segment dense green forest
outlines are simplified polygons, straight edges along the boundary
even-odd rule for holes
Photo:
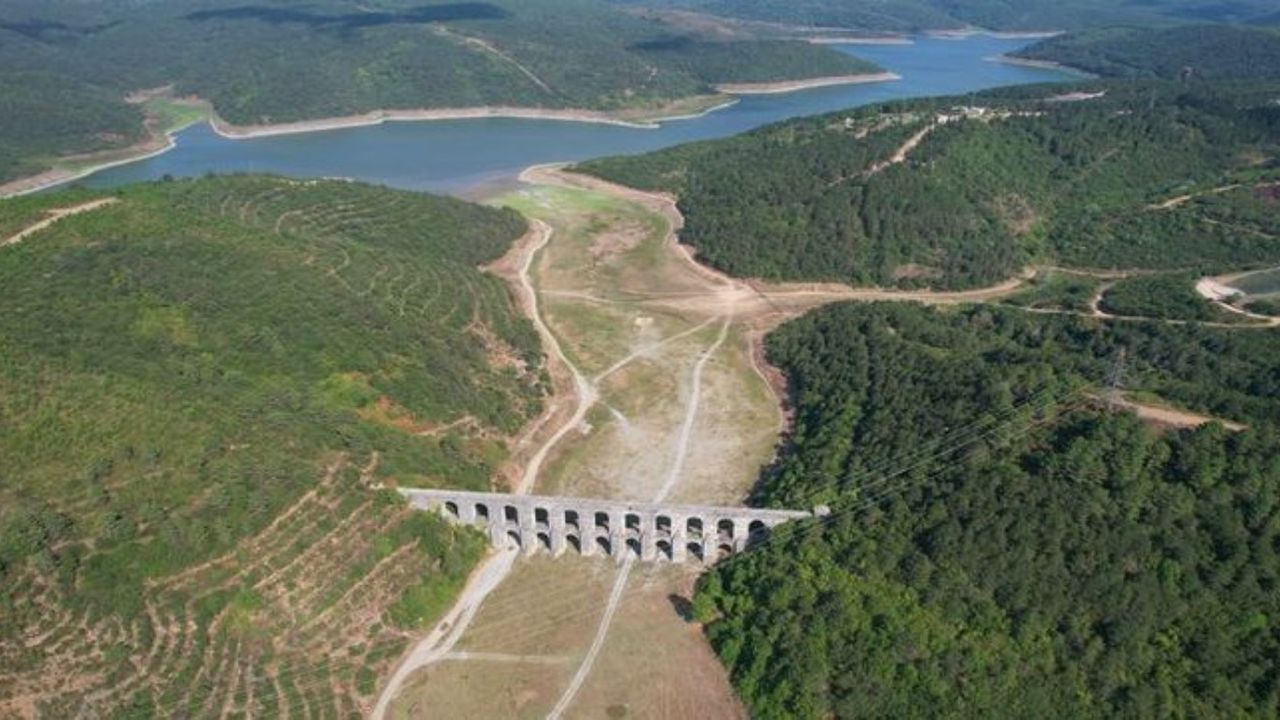
[[[357,4],[340,0],[275,2],[255,5],[227,0],[172,0],[157,3],[81,2],[70,0],[0,0],[0,91],[0,182],[48,165],[50,155],[126,146],[141,134],[140,112],[125,102],[127,92],[172,85],[176,94],[207,98],[226,120],[239,124],[282,122],[355,114],[383,108],[463,107],[497,105],[606,110],[655,109],[676,100],[712,93],[714,83],[768,81],[862,72],[868,64],[832,49],[795,41],[705,37],[681,27],[627,13],[602,0],[494,0],[427,4],[417,0],[386,0]]]
[[[62,219],[0,252],[0,545],[0,716],[13,698],[37,697],[51,718],[87,704],[102,712],[136,703],[145,716],[173,716],[168,707],[196,708],[249,681],[284,714],[308,695],[317,706],[355,707],[331,686],[281,688],[268,676],[305,675],[351,688],[357,673],[381,672],[406,641],[400,627],[417,627],[442,610],[484,548],[484,538],[413,510],[380,484],[451,485],[485,489],[506,451],[504,440],[538,412],[546,385],[537,335],[515,309],[503,281],[476,268],[499,257],[527,227],[516,212],[345,182],[230,177],[132,186],[107,196],[115,202]],[[53,208],[72,207],[100,196],[76,191],[0,202],[4,237]],[[47,678],[75,677],[63,687]],[[151,658],[141,669],[129,656]]]
[[[1017,52],[1016,56],[1036,60],[1051,61],[1107,77],[1149,77],[1169,79],[1188,77],[1207,80],[1230,78],[1280,79],[1280,30],[1232,26],[1192,25],[1162,29],[1117,28],[1084,31],[1049,38]]]
[[[625,185],[677,193],[686,222],[681,239],[696,248],[701,259],[734,275],[791,280],[832,280],[858,284],[955,287],[990,284],[1010,277],[1031,263],[1054,263],[1089,268],[1235,269],[1280,260],[1280,218],[1270,184],[1280,173],[1280,108],[1274,101],[1280,87],[1263,82],[1199,83],[1097,81],[1073,86],[1028,86],[961,97],[897,102],[780,123],[732,138],[686,145],[637,156],[606,158],[583,163],[578,169]]]
[[[1172,273],[1146,275],[1123,279],[1105,290],[1100,299],[1100,308],[1107,313],[1121,316],[1229,322],[1239,316],[1215,306],[1195,291],[1194,286],[1197,278],[1194,273],[1176,272]]]
[[[681,70],[715,83],[750,83],[779,81],[799,78],[882,72],[878,66],[841,53],[813,54],[810,44],[784,40],[761,40],[749,42],[705,41],[686,34],[637,44],[634,48],[656,63]]]
[[[74,81],[62,76],[41,71],[13,72],[0,73],[0,176],[0,180],[37,173],[47,168],[48,158],[71,151],[90,152],[127,146],[141,140],[144,135],[142,114],[136,106],[125,104],[117,93]]]
[[[1031,31],[1064,30],[1130,23],[1163,24],[1193,22],[1275,22],[1275,5],[1265,0],[1238,0],[1234,2],[1206,3],[1198,0],[755,0],[613,0],[628,5],[697,11],[725,17],[803,26],[900,33],[977,27],[995,30]]]
[[[796,415],[793,436],[758,491],[763,502],[793,507],[824,501],[834,509],[830,518],[781,530],[757,549],[720,565],[703,581],[694,605],[753,717],[1275,717],[1280,704],[1280,438],[1280,333],[1149,323],[1110,323],[986,306],[941,311],[903,304],[846,305],[824,309],[783,327],[768,338],[769,357],[787,372]],[[1158,430],[1123,412],[1110,413],[1098,395],[1117,376],[1125,388],[1251,426],[1236,434],[1214,423],[1194,430]]]

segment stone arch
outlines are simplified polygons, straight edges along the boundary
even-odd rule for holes
[[[659,560],[664,559],[669,561],[675,559],[671,542],[665,539],[661,539],[656,542],[656,556]]]
[[[702,517],[689,517],[686,522],[686,533],[689,537],[698,538],[702,538],[704,531],[704,523]]]
[[[624,520],[624,526],[626,530],[640,531],[641,525],[640,515],[635,513],[626,513]]]
[[[509,545],[513,543],[516,548],[521,548],[523,547],[520,533],[515,530],[510,530],[506,534]]]
[[[546,508],[540,507],[536,507],[534,511],[535,515],[534,520],[535,524],[549,524],[549,512]]]
[[[536,535],[539,547],[550,552],[552,551],[552,542],[550,534],[547,532],[538,532]]]
[[[509,522],[519,523],[519,509],[514,505],[506,505],[504,508],[504,519]]]
[[[717,532],[722,537],[733,539],[735,532],[735,524],[733,520],[729,518],[722,518],[717,523]]]
[[[564,510],[564,523],[565,525],[574,529],[579,529],[579,513],[575,510]]]
[[[655,518],[655,529],[660,533],[664,532],[670,534],[672,531],[672,518],[668,515],[657,515]]]
[[[691,541],[686,544],[686,551],[688,556],[694,558],[700,562],[704,560],[703,546],[701,542]]]
[[[460,517],[459,508],[457,503],[453,501],[444,501],[443,508],[446,514],[456,519]]]
[[[608,530],[609,526],[609,516],[607,512],[601,511],[594,512],[594,526],[601,529]]]
[[[566,535],[566,541],[567,545],[580,554],[582,553],[581,541],[577,535]]]
[[[634,557],[639,558],[642,552],[642,547],[639,539],[634,537],[626,539],[625,546],[628,553],[634,555]]]
[[[748,525],[747,543],[757,543],[766,539],[769,529],[764,521],[758,519],[753,521]]]
[[[733,554],[734,549],[731,543],[725,542],[721,542],[717,548],[717,554],[719,558],[725,558]]]
[[[611,542],[607,536],[596,536],[595,541],[596,549],[607,556],[612,554],[612,547]]]
[[[474,507],[476,517],[485,521],[490,520],[490,515],[489,506],[484,503],[476,503]]]

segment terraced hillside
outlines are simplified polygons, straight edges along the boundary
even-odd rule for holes
[[[476,268],[500,256],[526,227],[518,215],[456,201],[341,182],[242,177],[134,186],[109,196],[60,194],[0,203],[0,283],[5,289],[0,335],[0,716],[68,717],[87,707],[104,716],[352,716],[366,707],[383,672],[415,630],[433,621],[483,551],[484,539],[408,509],[386,486],[399,482],[484,488],[506,452],[506,439],[538,411],[545,386],[535,332],[517,315],[502,281]]]
[[[644,155],[601,159],[581,164],[581,170],[628,186],[676,193],[687,222],[682,236],[706,262],[737,276],[887,285],[957,287],[1000,283],[1034,262],[1096,268],[1226,271],[1266,264],[1280,258],[1280,227],[1272,188],[1280,172],[1280,106],[1275,105],[1276,86],[1262,82],[1207,84],[1097,82],[1068,88],[1043,86],[994,91],[971,97],[902,102],[781,123],[732,138],[680,146]]]

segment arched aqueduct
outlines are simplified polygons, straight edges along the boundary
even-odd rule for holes
[[[542,550],[557,556],[570,549],[583,555],[607,555],[620,560],[630,554],[642,561],[712,562],[725,555],[738,552],[767,536],[774,527],[791,520],[813,516],[811,512],[737,507],[642,503],[612,500],[427,489],[401,489],[412,505],[420,509],[439,512],[452,520],[484,528],[495,547],[515,542],[526,555]]]

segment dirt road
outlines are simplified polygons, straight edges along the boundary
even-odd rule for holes
[[[455,646],[488,596],[510,572],[518,553],[516,548],[509,547],[488,556],[473,573],[467,585],[452,607],[432,631],[409,650],[381,692],[371,716],[375,720],[382,720],[404,682],[412,673],[444,658]],[[520,480],[512,491],[522,494],[531,492],[546,456],[572,429],[580,425],[597,397],[593,386],[568,358],[558,340],[546,324],[539,309],[540,303],[530,274],[535,259],[551,240],[553,229],[541,220],[533,220],[534,241],[520,243],[515,250],[519,254],[517,279],[526,313],[538,331],[544,347],[548,348],[555,363],[568,370],[573,378],[575,409],[537,449],[526,464]]]
[[[0,242],[0,247],[14,245],[36,233],[47,228],[65,218],[113,204],[120,200],[115,197],[107,197],[73,206],[49,210],[45,218],[29,226]]]

